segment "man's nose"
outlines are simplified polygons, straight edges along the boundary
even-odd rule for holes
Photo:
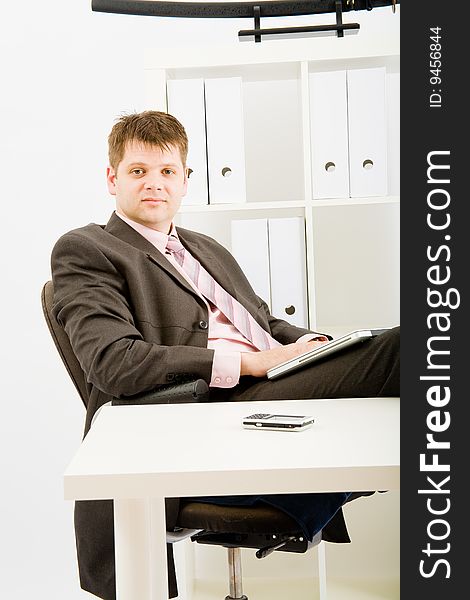
[[[163,186],[162,178],[158,176],[150,176],[150,175],[145,179],[144,183],[145,189],[150,191],[153,190],[160,190],[164,187]]]

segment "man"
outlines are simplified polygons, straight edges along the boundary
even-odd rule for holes
[[[211,401],[234,401],[399,395],[399,334],[398,327],[352,350],[274,381],[266,379],[267,369],[328,340],[329,336],[299,328],[271,315],[268,307],[254,292],[232,255],[212,238],[175,226],[173,221],[188,187],[186,162],[188,142],[183,126],[172,116],[155,110],[120,117],[109,135],[108,191],[116,198],[116,209],[106,226],[91,224],[63,235],[54,246],[51,262],[54,287],[54,316],[64,328],[91,387],[85,423],[85,435],[97,409],[112,397],[133,395],[189,375],[208,381]],[[75,523],[81,584],[84,589],[106,600],[115,599],[112,501],[76,502]],[[229,503],[267,501],[293,514],[311,537],[317,529],[325,530],[348,497],[349,493],[231,498],[224,500]],[[167,501],[167,524],[170,529],[175,522],[179,501]],[[169,548],[170,598],[177,595],[171,552]],[[349,541],[344,529],[330,534],[331,541]]]

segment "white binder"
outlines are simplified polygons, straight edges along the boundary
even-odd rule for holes
[[[350,181],[350,197],[387,196],[387,168],[385,90],[385,67],[376,68],[348,70],[347,75],[348,105],[349,139]]]
[[[313,198],[321,199],[326,198],[340,198],[349,197],[349,168],[348,145],[347,100],[346,70],[312,73],[309,76],[310,120],[310,130],[312,165],[312,192]]]
[[[231,225],[231,249],[234,256],[244,272],[257,295],[263,299],[271,307],[270,273],[268,239],[268,222],[265,217],[264,219],[250,219],[232,220]]]
[[[205,79],[206,121],[209,185],[209,203],[213,204],[232,203],[242,203],[246,201],[245,163],[244,146],[244,132],[241,77]]]
[[[195,79],[167,80],[167,100],[168,112],[177,118],[185,128],[189,141],[187,165],[189,169],[188,190],[182,202],[183,205],[199,205],[208,204],[207,159],[206,146],[204,87],[204,82],[202,78]]]
[[[271,289],[271,311],[274,316],[281,318],[295,325],[306,328],[308,327],[307,282],[306,273],[305,230],[304,219],[300,217],[268,219],[270,267]]]

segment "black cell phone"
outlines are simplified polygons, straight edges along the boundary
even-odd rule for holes
[[[302,415],[292,415],[265,413],[256,413],[243,418],[242,422],[243,428],[254,429],[292,431],[299,431],[304,430],[309,427],[314,423],[314,419],[312,416]]]

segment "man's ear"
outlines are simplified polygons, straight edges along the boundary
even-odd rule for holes
[[[187,193],[188,185],[188,181],[189,175],[191,170],[187,167],[185,167],[184,170],[184,185],[183,194],[181,195],[185,196]]]
[[[111,195],[116,195],[116,175],[114,170],[113,167],[109,166],[108,165],[106,173],[107,183],[108,190]]]

